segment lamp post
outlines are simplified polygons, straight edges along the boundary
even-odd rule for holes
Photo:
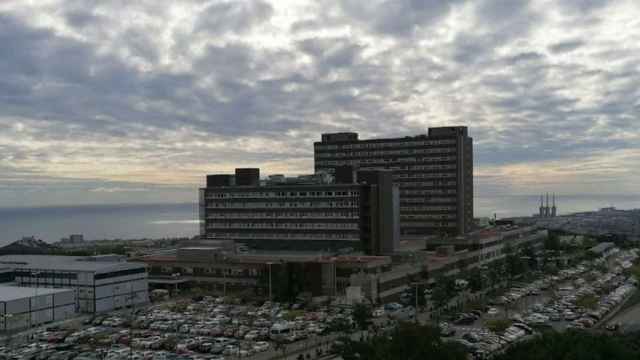
[[[38,303],[37,299],[38,295],[38,279],[40,272],[38,271],[33,271],[30,273],[31,277],[35,277],[36,281],[35,280],[36,285],[34,289],[34,299],[36,311],[37,311]],[[34,309],[30,309],[30,327],[34,327],[34,314],[33,316]],[[37,317],[36,320],[37,322]]]
[[[4,329],[2,329],[6,332],[8,331],[7,326],[7,319],[9,319],[13,317],[13,314],[6,314],[6,313],[0,316],[3,320]],[[6,305],[5,307],[5,312],[6,310]]]
[[[172,280],[173,279],[175,283],[174,282],[175,288],[175,294],[179,293],[178,292],[178,281],[181,275],[181,273],[174,273],[172,274],[171,275]]]
[[[129,323],[129,359],[133,359],[133,336],[134,338],[133,331],[133,322],[135,318],[134,316],[135,314],[135,296],[133,290],[133,283],[130,283],[130,293],[128,297],[129,302],[130,300],[131,306],[131,317]]]
[[[269,301],[272,302],[272,265],[275,263],[273,262],[267,262],[266,264],[268,265],[269,273]]]
[[[428,284],[428,282],[426,281],[422,281],[418,282],[414,282],[410,284],[415,287],[415,322],[418,323],[419,323],[418,314],[418,308],[419,304],[418,300],[419,292],[419,286]]]
[[[228,269],[226,266],[227,262],[227,258],[225,257],[223,257],[223,262],[225,265],[225,267],[223,269],[223,298],[227,299],[226,298],[227,286],[227,282],[226,273]]]

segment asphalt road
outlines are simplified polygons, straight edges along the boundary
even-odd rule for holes
[[[640,331],[640,302],[630,308],[618,314],[608,322],[608,324],[619,323],[620,327],[619,331],[626,332]]]

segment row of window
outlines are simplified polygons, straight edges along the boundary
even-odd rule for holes
[[[449,222],[445,221],[437,222],[416,222],[410,221],[412,222],[401,222],[400,225],[402,227],[453,227],[457,227],[457,223],[455,222]]]
[[[457,206],[401,206],[399,211],[451,211],[456,210]]]
[[[322,212],[312,211],[300,211],[298,212],[222,212],[218,212],[208,215],[207,219],[243,218],[252,219],[272,218],[293,219],[321,219],[344,218],[351,218],[355,219],[359,218],[359,211],[326,211]]]
[[[447,195],[445,194],[453,195],[457,194],[455,189],[441,189],[419,190],[410,190],[400,189],[400,196],[409,196],[432,195]],[[405,183],[408,184],[416,184],[415,187],[424,186],[429,186],[427,185],[419,185],[424,183]],[[409,187],[404,185],[403,187]]]
[[[365,164],[377,164],[380,166],[386,166],[392,164],[398,164],[405,163],[409,164],[414,163],[421,163],[428,162],[429,158],[419,157],[402,157],[404,158],[390,159],[386,160],[374,158],[359,159],[343,160],[316,160],[315,163],[316,166],[335,166],[350,165],[355,166]],[[409,166],[414,167],[415,165]]]
[[[104,273],[99,273],[94,275],[94,280],[98,280],[117,277],[125,276],[129,275],[145,273],[146,272],[146,268],[143,267],[139,268],[129,269],[117,271]]]
[[[378,151],[341,152],[316,152],[315,157],[316,159],[337,158],[353,158],[358,157],[365,158],[374,157],[378,158],[383,157],[398,157],[398,160],[405,156],[424,154],[445,154],[454,153],[457,149],[454,147],[447,147],[443,148],[437,148],[398,150]],[[428,161],[436,161],[430,157]]]
[[[367,149],[390,148],[414,147],[440,145],[449,145],[457,143],[456,139],[441,139],[437,140],[419,140],[395,142],[376,142],[366,143],[344,144],[327,144],[315,143],[315,150],[325,150],[348,149]]]
[[[151,272],[154,274],[173,274],[177,273],[189,275],[206,275],[236,277],[257,277],[259,273],[258,269],[254,268],[243,269],[223,268],[186,267],[174,267],[164,266],[162,267],[152,267]]]
[[[406,174],[394,174],[393,176],[394,180],[401,179],[415,179],[427,178],[431,178],[435,177],[433,173],[412,173],[408,174],[404,173]],[[456,181],[443,182],[445,181],[441,181],[440,180],[439,185],[456,185]],[[437,170],[444,170],[451,169],[455,170],[456,165],[447,165],[442,168]]]
[[[294,202],[219,202],[211,201],[207,203],[207,208],[287,208],[355,208],[359,207],[360,203],[359,201],[322,201],[308,202],[304,201]]]
[[[353,241],[359,241],[359,238],[354,236],[353,234],[345,233],[320,233],[316,232],[310,233],[243,233],[221,232],[213,232],[211,233],[207,233],[207,237],[211,239],[276,239],[274,240],[283,239],[293,239],[316,240],[330,240]]]
[[[357,223],[276,223],[270,223],[230,222],[211,222],[207,224],[207,229],[228,228],[257,229],[275,229],[279,228],[296,229],[335,229],[354,230],[358,230],[359,227]]]
[[[456,203],[457,201],[457,197],[453,196],[454,197],[437,197],[425,198],[421,197],[417,198],[403,198],[401,204],[418,203]]]
[[[18,269],[14,271],[15,277],[24,277],[36,279],[42,279],[42,281],[46,281],[49,279],[62,279],[77,280],[77,273],[54,272],[42,271],[35,272],[31,270],[22,270]]]
[[[454,214],[403,214],[400,216],[401,220],[415,220],[428,219],[432,220],[439,219],[445,219],[454,220],[458,217]]]
[[[344,191],[289,191],[267,192],[232,192],[224,193],[220,192],[212,193],[207,196],[207,199],[234,198],[281,198],[304,197],[359,197],[359,191]]]

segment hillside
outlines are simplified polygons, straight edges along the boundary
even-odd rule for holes
[[[19,254],[46,254],[53,250],[58,248],[41,240],[33,238],[24,238],[10,244],[0,248],[0,255]]]

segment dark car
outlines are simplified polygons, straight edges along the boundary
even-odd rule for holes
[[[476,320],[475,316],[463,315],[459,317],[453,322],[457,325],[468,325],[473,324]]]

